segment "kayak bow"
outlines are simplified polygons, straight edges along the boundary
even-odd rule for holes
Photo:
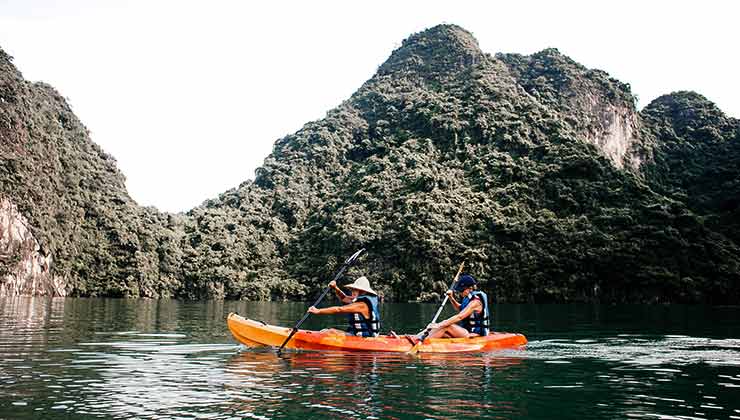
[[[386,335],[366,338],[354,336],[349,336],[335,330],[321,331],[298,330],[284,347],[295,349],[385,352],[408,352],[414,345],[419,338],[413,336],[400,336],[396,337]],[[427,339],[418,347],[418,351],[422,353],[481,352],[499,349],[520,347],[527,343],[527,339],[521,334],[495,332],[483,337],[461,338],[441,338]],[[275,326],[244,318],[231,312],[226,320],[229,329],[237,341],[249,347],[280,346],[291,332],[291,328]]]

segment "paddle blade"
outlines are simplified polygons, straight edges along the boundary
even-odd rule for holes
[[[365,253],[365,248],[362,248],[356,252],[352,255],[345,261],[344,265],[351,265],[364,251]]]

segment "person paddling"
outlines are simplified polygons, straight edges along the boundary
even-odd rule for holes
[[[453,306],[459,313],[441,322],[429,324],[427,328],[431,329],[428,338],[449,337],[460,338],[489,335],[489,315],[487,295],[482,291],[477,290],[477,282],[473,276],[468,274],[463,274],[460,278],[454,288],[463,298],[460,303],[455,299],[452,290],[446,291]]]
[[[337,285],[335,280],[329,283],[329,287],[333,289],[340,301],[346,305],[328,307],[319,309],[312,305],[308,310],[309,313],[321,315],[343,313],[348,314],[348,324],[347,335],[352,335],[366,337],[375,337],[379,335],[381,322],[377,294],[370,286],[368,279],[364,275],[355,280],[355,282],[344,287],[352,291],[350,295],[345,294]]]

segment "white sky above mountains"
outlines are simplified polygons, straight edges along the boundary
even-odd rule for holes
[[[75,112],[91,132],[92,139],[117,159],[132,197],[143,205],[153,205],[164,211],[185,211],[252,177],[278,138],[300,129],[304,123],[319,119],[358,89],[409,35],[440,23],[454,23],[474,33],[483,51],[530,54],[552,46],[587,67],[601,69],[630,85],[644,107],[655,97],[678,90],[693,90],[707,97],[729,115],[740,118],[740,89],[738,85],[738,52],[740,3],[731,1],[620,1],[616,2],[536,1],[498,2],[462,1],[385,1],[359,2],[337,1],[182,1],[0,0],[0,43],[27,80],[48,82],[67,98]]]

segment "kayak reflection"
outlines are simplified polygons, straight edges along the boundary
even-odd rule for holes
[[[444,418],[458,417],[471,410],[515,414],[524,412],[514,402],[513,396],[502,393],[497,382],[519,381],[525,370],[522,365],[527,361],[519,357],[502,356],[495,353],[469,354],[425,354],[417,357],[392,353],[370,353],[294,351],[277,355],[274,350],[260,349],[247,349],[228,359],[224,373],[236,376],[225,383],[237,387],[241,396],[232,408],[234,412],[260,414],[270,411],[275,417],[314,418],[318,416],[343,418],[354,417],[404,418],[409,417]],[[471,392],[479,395],[471,399]]]
[[[292,351],[279,354],[273,349],[267,348],[251,349],[247,348],[232,357],[227,366],[227,370],[233,368],[236,373],[250,373],[252,369],[242,370],[244,366],[258,367],[272,372],[282,370],[287,367],[293,369],[318,370],[329,372],[363,371],[369,369],[380,369],[384,371],[414,367],[434,367],[448,369],[456,369],[462,366],[469,368],[505,368],[521,364],[523,359],[514,355],[520,351],[508,352],[495,352],[471,354],[447,353],[421,353],[415,356],[399,353],[324,351]]]

